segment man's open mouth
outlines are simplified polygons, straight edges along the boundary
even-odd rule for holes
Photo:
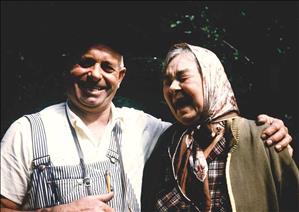
[[[79,87],[84,90],[91,92],[92,91],[99,91],[104,89],[104,88],[98,85],[99,84],[84,82],[78,82]]]

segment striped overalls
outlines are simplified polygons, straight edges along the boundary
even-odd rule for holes
[[[31,177],[31,181],[22,205],[24,209],[33,209],[49,207],[61,204],[66,204],[89,195],[95,195],[108,193],[105,175],[109,174],[111,185],[114,191],[114,198],[107,203],[118,212],[131,211],[141,211],[131,185],[123,170],[122,160],[118,141],[121,142],[121,131],[119,123],[117,121],[112,131],[109,146],[106,156],[108,160],[89,164],[85,164],[83,154],[74,130],[70,124],[70,128],[74,139],[74,144],[77,148],[80,160],[80,164],[71,166],[55,166],[51,163],[51,159],[48,153],[46,136],[44,127],[39,113],[26,116],[31,125],[33,150],[33,171]]]

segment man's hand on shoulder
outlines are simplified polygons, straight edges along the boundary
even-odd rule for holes
[[[265,140],[267,145],[270,146],[275,145],[275,149],[278,151],[284,150],[282,149],[287,148],[291,157],[293,154],[293,148],[289,145],[292,140],[292,137],[288,134],[288,129],[284,124],[282,120],[275,118],[269,116],[264,114],[262,114],[257,117],[257,124],[268,124],[269,126],[263,130],[261,137],[264,141]]]

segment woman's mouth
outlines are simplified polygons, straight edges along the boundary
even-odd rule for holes
[[[183,108],[187,106],[190,106],[192,103],[192,98],[188,97],[180,97],[180,98],[173,100],[173,105],[175,110],[178,110]]]

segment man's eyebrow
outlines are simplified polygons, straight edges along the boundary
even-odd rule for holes
[[[119,61],[113,62],[115,61],[105,60],[102,62],[105,63],[108,65],[115,67],[121,67],[121,63],[120,65]]]
[[[85,59],[92,59],[98,62],[98,61],[93,55],[87,54],[85,55],[83,55],[82,58]],[[111,62],[111,60],[106,58],[107,59],[102,60],[101,63],[104,63],[108,65],[116,65],[118,64],[114,64],[112,60]]]
[[[113,63],[112,63],[108,60],[103,60],[101,63],[108,65],[113,65]]]

